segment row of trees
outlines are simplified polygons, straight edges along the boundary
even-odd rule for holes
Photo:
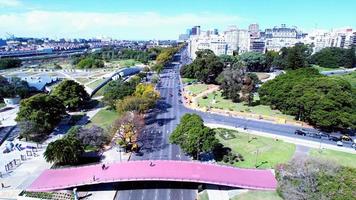
[[[161,50],[157,55],[156,59],[156,63],[153,67],[152,65],[152,69],[158,73],[160,73],[163,69],[173,58],[174,54],[175,54],[183,47],[181,46],[177,47],[169,47],[161,49]]]
[[[38,141],[42,141],[50,133],[51,133],[55,126],[61,121],[62,117],[66,114],[66,110],[77,110],[84,106],[90,99],[89,95],[85,91],[83,86],[71,80],[65,80],[58,85],[54,88],[51,94],[38,94],[26,99],[22,100],[20,104],[20,108],[16,120],[19,123],[21,131],[21,136],[26,138],[28,140]]]
[[[185,114],[181,119],[179,124],[173,132],[170,137],[170,141],[171,143],[179,145],[183,151],[192,156],[196,159],[199,159],[199,155],[202,153],[212,152],[218,145],[219,143],[215,135],[215,131],[205,126],[203,120],[199,115],[195,114]]]
[[[1,58],[0,61],[0,70],[5,69],[13,68],[17,68],[21,66],[21,60],[20,60],[16,58]]]
[[[356,181],[356,168],[343,167],[336,164],[336,163],[313,159],[301,160],[295,159],[288,163],[278,166],[276,171],[278,182],[278,187],[277,191],[279,195],[286,199],[291,199],[326,200],[339,200],[354,199],[355,195]]]
[[[316,53],[312,55],[310,59],[310,63],[318,65],[322,67],[333,68],[343,67],[350,68],[355,67],[356,65],[355,47],[353,47],[349,49],[340,48],[336,47],[329,47],[323,49]]]
[[[343,79],[323,76],[316,69],[310,68],[306,68],[287,72],[286,74],[281,75],[274,79],[265,83],[259,90],[260,99],[262,104],[270,105],[274,109],[278,109],[287,114],[294,115],[296,119],[308,122],[311,124],[324,129],[331,129],[335,128],[339,129],[343,129],[352,127],[355,128],[356,120],[356,109],[355,90],[352,89],[350,84]]]

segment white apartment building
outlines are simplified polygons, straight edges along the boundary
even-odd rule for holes
[[[213,35],[207,34],[209,35],[202,33],[204,34],[198,35],[191,35],[188,41],[188,50],[191,58],[195,60],[196,56],[195,52],[199,50],[209,49],[213,51],[217,56],[227,54],[227,51],[228,47],[226,43],[223,38],[218,35]]]
[[[317,52],[324,48],[329,47],[333,47],[348,48],[352,45],[356,45],[354,39],[356,35],[356,31],[355,33],[351,28],[346,28],[344,29],[339,29],[330,31],[322,30],[315,30],[311,31],[305,41],[306,44],[311,44],[313,47],[313,53]]]
[[[265,45],[267,50],[279,51],[281,48],[286,47],[291,47],[295,45],[296,43],[301,42],[303,41],[303,37],[302,33],[298,31],[296,27],[288,28],[287,28],[285,24],[282,24],[281,27],[275,27],[272,29],[266,29],[264,35],[265,33]]]
[[[217,34],[217,31],[201,31],[199,35],[191,35],[188,41],[188,47],[191,59],[195,59],[195,52],[199,50],[208,49],[212,50],[216,55],[233,55],[233,52],[238,50],[239,53],[247,52],[250,48],[250,35],[248,31],[239,29],[235,26],[231,26],[221,35]]]

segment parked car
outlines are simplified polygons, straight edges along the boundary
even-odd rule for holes
[[[329,140],[337,142],[338,141],[340,141],[340,138],[335,136],[329,136]]]
[[[341,141],[339,141],[335,144],[337,144],[337,146],[343,146],[343,142]]]
[[[294,134],[299,135],[306,136],[306,132],[305,132],[301,130],[296,130]]]

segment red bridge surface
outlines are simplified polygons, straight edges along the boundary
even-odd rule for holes
[[[275,177],[271,170],[244,169],[206,163],[187,161],[176,161],[160,160],[146,161],[133,161],[118,163],[107,164],[107,169],[103,170],[101,165],[95,165],[72,168],[58,169],[50,169],[43,172],[30,186],[27,191],[48,191],[64,189],[87,185],[116,182],[143,181],[171,181],[186,182],[203,183],[249,189],[270,190],[275,190],[277,185]]]

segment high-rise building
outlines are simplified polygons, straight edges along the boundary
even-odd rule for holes
[[[200,35],[201,31],[200,30],[200,26],[194,26],[191,30],[191,35]]]
[[[260,37],[260,33],[259,26],[256,22],[255,24],[250,24],[248,28],[248,29],[250,33],[252,38],[258,38]]]

